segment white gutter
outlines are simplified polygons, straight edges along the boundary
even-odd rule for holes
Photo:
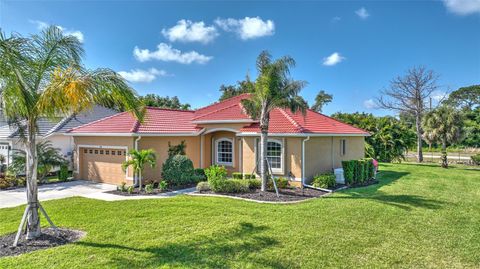
[[[306,142],[310,140],[310,136],[309,135],[306,139],[302,140],[302,157],[301,161],[302,165],[302,186],[303,186],[307,185],[305,183],[305,142]]]

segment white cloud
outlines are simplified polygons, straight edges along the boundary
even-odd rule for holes
[[[376,103],[373,99],[368,99],[363,102],[363,106],[368,109],[374,109],[378,108],[377,104]]]
[[[357,15],[358,16],[362,19],[367,19],[370,15],[368,11],[363,7],[355,11],[355,12]]]
[[[331,22],[335,23],[341,21],[341,17],[337,16],[336,16],[332,18],[331,21]]]
[[[157,77],[162,76],[169,76],[169,75],[166,71],[162,70],[158,70],[154,68],[152,68],[148,70],[135,69],[128,71],[119,71],[118,74],[119,74],[125,79],[131,82],[150,82],[156,79]]]
[[[72,36],[76,37],[82,44],[84,41],[84,35],[81,31],[75,30],[71,30],[66,28],[62,26],[56,25],[56,27],[62,31],[64,35]],[[38,30],[43,30],[50,26],[50,24],[49,23],[37,20],[29,20],[29,22],[35,24]]]
[[[242,19],[232,19],[234,18],[223,19],[219,18],[215,20],[215,24],[225,31],[229,32],[233,32],[237,33],[242,40],[254,39],[260,37],[273,35],[275,30],[275,26],[273,20],[267,20],[265,21],[258,17],[249,18],[251,17],[246,17]]]
[[[433,92],[432,91],[431,97],[433,101],[437,102],[437,103],[442,101],[448,97],[448,93],[447,93],[443,91],[438,90]]]
[[[133,52],[135,58],[141,62],[143,62],[151,60],[155,60],[177,62],[183,64],[189,64],[194,63],[205,64],[213,58],[212,56],[207,56],[200,54],[196,51],[182,52],[179,50],[174,48],[170,45],[164,43],[160,43],[155,51],[151,51],[147,49],[140,49],[136,46]]]
[[[213,26],[206,26],[203,21],[197,22],[193,22],[189,20],[179,20],[176,25],[168,29],[162,29],[162,33],[169,41],[173,42],[177,41],[188,42],[199,42],[205,44],[210,42],[214,40],[218,35],[217,29]]]
[[[323,65],[328,66],[333,66],[341,62],[346,59],[346,58],[340,55],[341,54],[337,52],[335,52],[330,55],[330,56],[324,58],[323,61]]]
[[[461,15],[467,15],[475,13],[480,13],[480,0],[443,0],[444,4],[449,11],[456,14]]]

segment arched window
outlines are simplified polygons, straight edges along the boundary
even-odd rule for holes
[[[233,141],[227,138],[223,138],[216,141],[216,162],[217,164],[233,166]]]
[[[283,166],[283,153],[282,144],[280,141],[274,140],[269,140],[267,143],[267,159],[271,167],[273,172],[282,172]]]

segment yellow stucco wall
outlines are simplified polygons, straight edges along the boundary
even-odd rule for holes
[[[341,168],[341,161],[344,160],[359,159],[364,157],[364,137],[311,137],[309,141],[306,142],[305,147],[305,175],[307,182],[310,182],[313,177],[318,173],[333,172],[333,169],[337,168]],[[342,156],[340,153],[341,149],[340,142],[342,139],[346,139],[346,154]]]

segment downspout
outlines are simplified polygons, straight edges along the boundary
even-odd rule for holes
[[[303,140],[302,141],[302,157],[301,161],[302,163],[302,174],[301,172],[302,177],[301,179],[302,183],[302,187],[308,186],[305,183],[305,142],[309,141],[310,140],[310,136],[307,136],[307,138]]]
[[[138,142],[141,140],[142,136],[138,136],[135,140],[134,145],[134,149],[137,150],[138,150]],[[138,183],[138,178],[136,174],[132,175],[134,176],[134,185],[138,185],[139,181]]]

